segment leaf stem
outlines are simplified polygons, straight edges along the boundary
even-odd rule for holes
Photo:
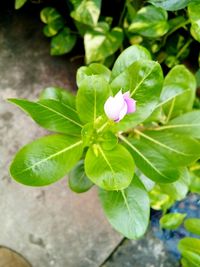
[[[173,33],[179,29],[180,28],[181,28],[190,23],[190,20],[189,19],[179,24],[166,34],[163,39],[162,46],[164,46],[168,37]]]
[[[124,4],[123,9],[121,13],[118,25],[121,26],[122,26],[123,19],[126,11],[127,5],[127,0],[126,0]]]
[[[129,206],[126,195],[125,194],[124,190],[121,190],[122,195],[126,206],[128,210],[130,217],[132,217],[132,216]]]
[[[174,97],[171,104],[168,115],[165,122],[167,124],[171,117],[175,104],[176,97]]]
[[[107,125],[108,125],[108,121],[106,121],[97,131],[97,133],[99,133],[104,130]]]

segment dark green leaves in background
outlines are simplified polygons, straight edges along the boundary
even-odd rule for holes
[[[150,0],[147,2],[149,2],[154,5],[158,7],[160,7],[166,10],[173,11],[185,8],[189,3],[193,1],[194,0]]]
[[[64,28],[64,29],[55,36],[52,38],[51,43],[51,52],[50,50],[51,55],[62,55],[71,51],[74,46],[76,42],[76,35],[71,33],[70,29],[67,27]]]
[[[190,237],[186,237],[179,241],[178,248],[181,253],[182,257],[183,257],[181,261],[184,267],[198,267],[200,264],[200,240],[195,238]]]
[[[130,26],[129,27],[129,32],[134,33],[140,34],[145,37],[151,38],[155,38],[163,36],[168,30],[169,28],[168,21],[167,23],[168,16],[166,11],[158,7],[150,6],[151,5],[144,7],[138,11],[137,15],[134,18]]]
[[[83,24],[93,26],[97,24],[99,18],[101,5],[101,0],[70,0],[74,7],[74,9],[70,14],[73,19]]]
[[[147,228],[149,220],[149,214],[150,210],[149,199],[148,194],[142,184],[139,180],[137,176],[134,176],[133,180],[128,188],[122,191],[113,191],[109,192],[109,191],[100,190],[99,196],[106,216],[109,221],[114,228],[121,233],[126,237],[130,239],[137,239],[141,237],[145,232]]]
[[[164,215],[160,220],[160,226],[163,228],[170,230],[174,230],[178,228],[182,223],[184,219],[186,216],[186,214],[178,213],[171,213]]]
[[[191,33],[195,40],[196,39],[199,43],[200,41],[200,2],[194,2],[193,4],[192,0],[188,7],[188,14],[191,21]]]
[[[109,56],[113,54],[118,50],[122,43],[123,39],[123,32],[121,28],[117,27],[110,29],[109,25],[107,23],[103,22],[104,23],[99,23],[96,27],[90,30],[88,30],[84,36],[84,42],[86,57],[86,64],[89,64],[93,62],[102,62]]]
[[[15,0],[15,9],[20,9],[27,1],[28,0]]]

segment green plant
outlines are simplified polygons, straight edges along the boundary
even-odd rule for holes
[[[62,55],[71,51],[78,40],[83,39],[85,54],[85,61],[87,65],[93,62],[103,63],[108,66],[112,65],[118,52],[132,44],[139,44],[146,47],[157,61],[170,68],[188,59],[194,46],[199,54],[198,42],[200,42],[200,27],[199,23],[200,17],[200,2],[196,0],[173,1],[169,0],[161,1],[154,0],[150,1],[145,1],[139,0],[135,1],[131,0],[121,1],[124,7],[121,13],[115,17],[111,17],[105,16],[101,7],[102,3],[106,5],[106,1],[96,0],[78,0],[80,1],[70,0],[68,3],[68,14],[63,16],[53,7],[45,7],[41,12],[41,19],[45,24],[43,31],[45,35],[51,39],[51,55]],[[26,1],[24,0],[16,0],[16,8],[20,8]],[[197,65],[197,56],[192,64]]]
[[[38,101],[34,102],[23,99],[9,99],[10,102],[15,104],[28,114],[36,122],[41,126],[56,133],[41,138],[23,147],[16,155],[10,167],[11,176],[17,181],[23,184],[33,186],[44,186],[57,181],[69,172],[69,185],[72,190],[78,193],[87,191],[94,185],[98,186],[100,201],[107,217],[114,228],[128,238],[137,239],[143,235],[148,226],[150,205],[154,208],[161,208],[165,210],[176,200],[185,197],[190,185],[190,175],[189,170],[200,157],[200,111],[193,109],[196,87],[196,81],[194,75],[183,65],[174,66],[164,79],[160,65],[151,59],[150,53],[143,46],[133,45],[122,52],[115,62],[111,72],[107,67],[97,63],[79,68],[77,72],[77,79],[78,91],[76,96],[60,88],[47,88],[41,94]],[[157,198],[162,194],[169,196],[170,201],[160,203]],[[130,101],[132,109],[129,113],[126,101]],[[113,104],[118,96],[118,105]],[[121,101],[125,101],[120,109]]]

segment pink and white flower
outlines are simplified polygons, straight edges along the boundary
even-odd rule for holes
[[[110,96],[107,100],[104,105],[104,110],[108,118],[116,122],[118,122],[123,119],[126,114],[132,113],[136,111],[136,101],[132,98],[130,96],[130,92],[128,91],[123,94],[122,93],[121,89],[114,97]]]

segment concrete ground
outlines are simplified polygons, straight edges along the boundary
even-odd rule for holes
[[[70,89],[75,89],[75,74],[78,63],[70,61],[68,57],[50,57],[49,52],[49,42],[42,34],[40,24],[37,16],[19,12],[13,12],[8,9],[1,9],[0,20],[0,142],[0,164],[1,168],[0,177],[0,246],[4,246],[12,249],[23,255],[33,267],[96,267],[100,266],[109,267],[120,267],[124,266],[141,267],[176,267],[175,262],[169,263],[162,243],[153,237],[150,231],[145,238],[138,242],[134,241],[124,241],[118,248],[118,244],[122,241],[122,237],[113,230],[105,218],[99,203],[95,188],[84,194],[78,195],[70,191],[67,186],[67,177],[49,187],[37,188],[26,187],[10,179],[8,167],[13,156],[20,147],[46,133],[43,129],[39,128],[35,123],[16,107],[6,102],[7,98],[13,97],[35,99],[38,95],[42,88],[55,85]]]

